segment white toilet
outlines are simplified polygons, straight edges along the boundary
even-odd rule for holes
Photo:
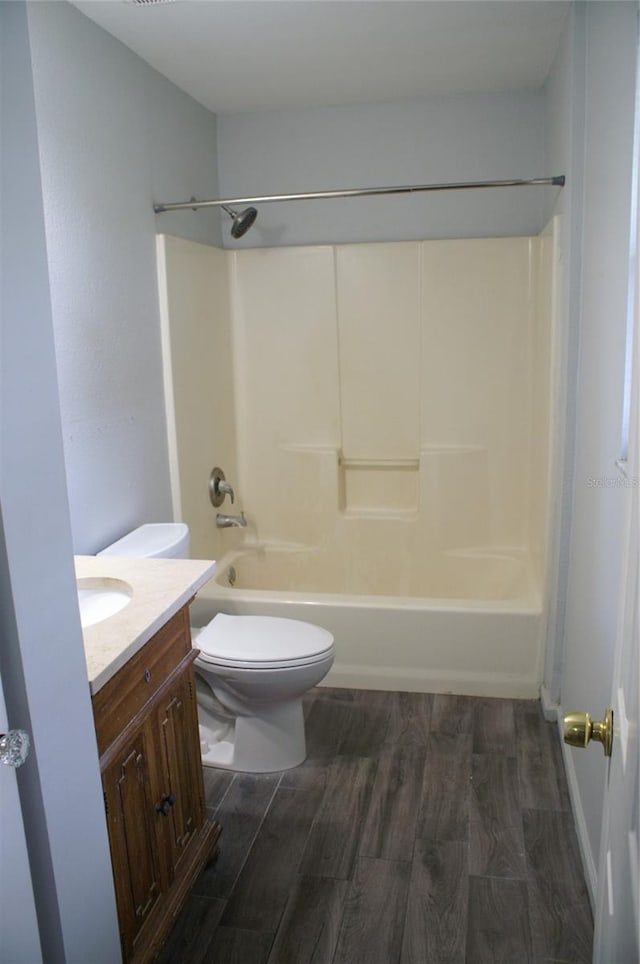
[[[288,769],[301,763],[307,757],[302,702],[304,693],[323,679],[331,667],[334,657],[333,635],[322,628],[302,621],[264,616],[229,615],[219,612],[206,627],[192,629],[193,644],[201,651],[195,661],[202,761],[206,765],[237,771],[266,772]],[[180,524],[145,524],[97,554],[149,557],[188,557],[188,526]]]

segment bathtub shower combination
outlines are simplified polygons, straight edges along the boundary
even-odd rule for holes
[[[192,530],[192,556],[218,559],[217,575],[193,603],[194,622],[204,624],[217,612],[291,617],[319,624],[335,636],[335,663],[325,682],[329,685],[515,697],[536,697],[541,676],[545,605],[544,589],[550,525],[551,405],[555,382],[558,221],[539,237],[380,243],[225,251],[163,235],[158,244],[169,430],[175,514]],[[247,526],[217,529],[206,486],[212,466],[221,465],[237,496],[233,510],[246,514]]]

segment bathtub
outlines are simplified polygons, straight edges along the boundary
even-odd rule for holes
[[[260,545],[239,547],[219,560],[214,578],[202,588],[191,608],[194,625],[203,626],[218,612],[278,616],[311,621],[334,633],[337,659],[324,684],[331,686],[423,692],[450,692],[468,695],[519,698],[537,698],[541,674],[542,616],[540,600],[526,556],[513,552],[447,552],[422,576],[424,587],[421,596],[410,579],[403,580],[404,594],[399,591],[398,576],[389,565],[387,594],[380,594],[380,585],[372,586],[362,562],[348,578],[343,569],[331,568],[316,550]]]

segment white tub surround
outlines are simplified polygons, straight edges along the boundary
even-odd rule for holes
[[[121,557],[75,556],[76,580],[93,579],[113,579],[122,581],[131,587],[131,600],[123,609],[102,621],[83,629],[83,634],[88,677],[91,692],[94,696],[136,652],[180,609],[191,601],[197,592],[215,573],[216,562],[203,560],[165,559],[145,559]]]
[[[556,391],[559,330],[556,304],[561,257],[558,219],[542,237],[512,237],[249,249],[227,253],[226,273],[221,252],[167,237],[159,248],[170,445],[174,474],[174,515],[188,523],[198,553],[219,558],[221,580],[227,563],[236,567],[236,584],[206,588],[203,621],[219,611],[290,616],[322,625],[335,636],[336,658],[328,683],[386,689],[446,690],[477,695],[536,697],[541,679],[541,642],[544,626],[553,422],[551,401]],[[247,529],[217,530],[206,494],[208,471],[221,465],[235,490],[234,512],[246,514]]]

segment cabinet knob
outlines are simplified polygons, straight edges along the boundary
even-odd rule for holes
[[[166,816],[169,815],[171,809],[176,802],[176,798],[174,794],[166,794],[161,797],[160,803],[156,804],[155,810],[160,813]]]

